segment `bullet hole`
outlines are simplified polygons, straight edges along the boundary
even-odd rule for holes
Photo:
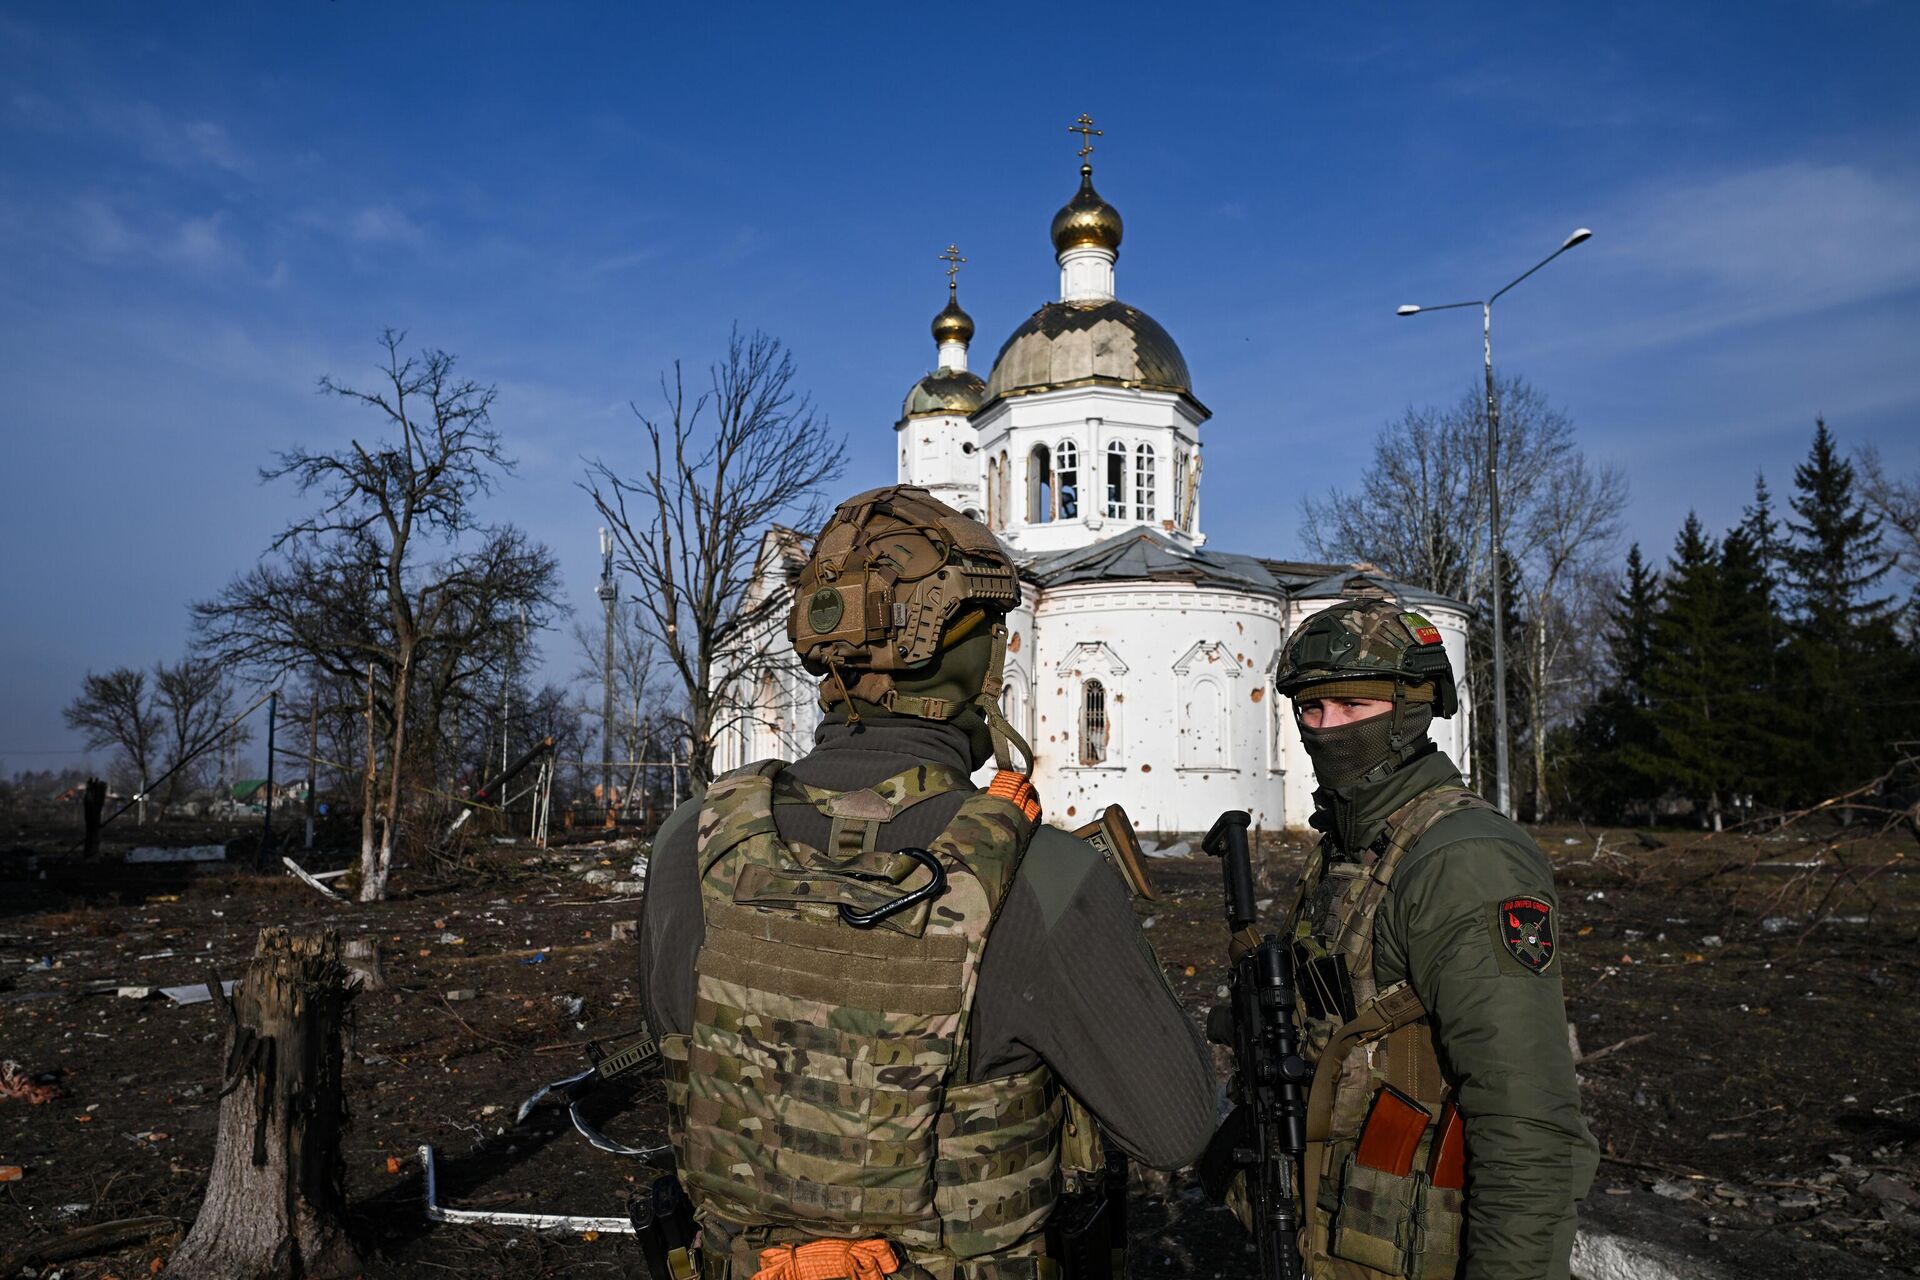
[[[1018,653],[1022,645],[1022,638],[1020,633],[1016,632],[1011,635],[1008,641],[1008,648],[1009,652]]]
[[[1252,701],[1257,704],[1263,700],[1265,691],[1263,687],[1256,686],[1251,691],[1250,696]]]
[[[1071,817],[1075,816],[1076,812],[1076,806],[1069,805],[1066,810],[1066,816]]]
[[[1151,765],[1143,763],[1140,770],[1144,773],[1148,773],[1151,772]]]

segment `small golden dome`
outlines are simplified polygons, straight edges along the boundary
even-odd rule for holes
[[[1123,234],[1123,224],[1119,212],[1102,199],[1093,187],[1091,166],[1083,163],[1081,187],[1073,199],[1058,212],[1052,222],[1051,235],[1057,254],[1062,254],[1073,248],[1088,246],[1104,248],[1117,253]]]
[[[949,301],[932,322],[932,334],[937,344],[956,342],[964,344],[970,341],[975,332],[975,325],[971,318],[957,303],[957,292],[950,291]]]

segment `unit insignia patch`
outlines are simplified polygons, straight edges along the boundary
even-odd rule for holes
[[[1509,952],[1522,966],[1535,973],[1544,973],[1553,961],[1555,945],[1551,904],[1542,899],[1531,897],[1513,897],[1497,904],[1496,930]]]
[[[1441,644],[1444,640],[1438,628],[1423,616],[1413,612],[1403,612],[1400,616],[1417,644]]]

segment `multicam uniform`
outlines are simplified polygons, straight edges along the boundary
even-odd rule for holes
[[[967,600],[1017,601],[1017,584],[991,536],[916,489],[866,493],[842,506],[800,584],[793,623],[802,656],[824,673],[830,713],[815,751],[790,767],[774,760],[731,773],[671,818],[656,841],[641,929],[647,1003],[669,1065],[671,1125],[682,1177],[703,1226],[702,1267],[709,1278],[797,1274],[825,1258],[831,1274],[981,1279],[1054,1275],[1043,1231],[1056,1201],[1065,1086],[1101,1118],[1123,1148],[1166,1168],[1194,1158],[1212,1126],[1212,1089],[1204,1050],[1147,950],[1120,882],[1086,843],[1037,824],[1038,806],[1019,784],[976,792],[968,780],[998,715],[965,713],[996,680],[1002,632],[995,615],[970,615]],[[945,889],[911,902],[936,864]],[[878,632],[886,641],[884,662],[867,662]]]
[[[1294,699],[1391,696],[1393,711],[1334,731],[1306,731],[1322,775],[1314,822],[1324,839],[1309,861],[1284,932],[1295,940],[1303,991],[1318,987],[1303,1029],[1303,1053],[1317,1065],[1308,1108],[1306,1268],[1315,1280],[1464,1277],[1468,1280],[1535,1280],[1567,1276],[1577,1203],[1595,1169],[1595,1144],[1580,1117],[1554,937],[1556,902],[1548,861],[1526,833],[1465,787],[1454,765],[1424,737],[1432,709],[1451,711],[1451,681],[1437,637],[1422,619],[1381,603],[1332,609],[1295,637],[1281,685]],[[1428,1126],[1404,1177],[1358,1162],[1354,1152],[1375,1096],[1388,1084],[1436,1116],[1450,1099],[1466,1119],[1466,1192],[1432,1185],[1425,1171],[1438,1126]],[[1333,956],[1343,957],[1349,990],[1326,990]]]

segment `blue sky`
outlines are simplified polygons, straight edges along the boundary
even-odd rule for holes
[[[466,372],[501,389],[495,418],[521,468],[491,506],[559,550],[576,605],[591,605],[596,518],[574,487],[585,455],[637,460],[628,400],[651,401],[660,368],[709,360],[735,320],[786,340],[815,399],[854,446],[848,491],[892,479],[891,429],[903,392],[934,360],[926,325],[943,300],[939,249],[958,241],[980,369],[1013,326],[1058,290],[1046,225],[1076,183],[1070,120],[1085,110],[1099,121],[1098,186],[1127,218],[1117,291],[1171,330],[1209,407],[1206,529],[1216,547],[1298,555],[1300,499],[1347,483],[1359,444],[1411,404],[1454,400],[1478,375],[1473,313],[1396,320],[1395,304],[1481,296],[1586,225],[1596,236],[1499,304],[1495,356],[1570,413],[1590,454],[1624,467],[1633,488],[1628,532],[1663,552],[1690,506],[1716,528],[1735,518],[1759,467],[1783,493],[1820,412],[1848,447],[1874,442],[1902,470],[1920,469],[1920,80],[1920,7],[1902,3],[1168,5],[687,7],[339,3],[276,6],[10,3],[0,8],[0,510],[8,623],[0,632],[0,771],[76,760],[59,713],[86,671],[177,656],[186,642],[186,609],[256,557],[299,500],[254,476],[274,448],[335,445],[372,424],[312,389],[320,374],[365,383],[383,325],[459,354]],[[558,636],[547,644],[551,678],[577,665]]]

